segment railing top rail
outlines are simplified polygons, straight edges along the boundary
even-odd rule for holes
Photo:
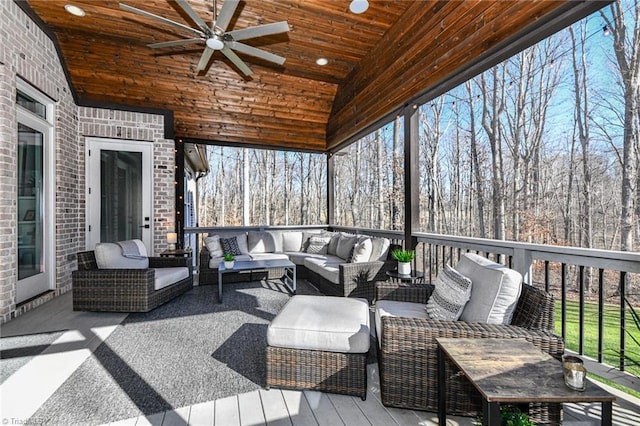
[[[184,232],[188,234],[198,234],[215,232],[246,231],[283,230],[313,229],[326,229],[329,225],[296,225],[280,226],[258,225],[254,225],[250,226],[233,226],[197,227],[185,227]]]
[[[356,234],[363,234],[389,238],[390,239],[404,239],[404,234],[402,231],[386,230],[377,229],[361,228],[344,226],[336,225],[330,225],[330,228],[337,230],[344,231]]]
[[[632,272],[640,272],[640,252],[631,252],[560,246],[516,242],[512,241],[425,233],[414,233],[419,242],[433,243],[441,245],[465,248],[470,248],[476,250],[511,255],[515,255],[517,251],[529,252],[533,259],[546,260],[594,267]]]

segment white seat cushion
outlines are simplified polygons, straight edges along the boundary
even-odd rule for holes
[[[316,273],[327,280],[335,284],[339,284],[339,264],[345,263],[345,260],[339,257],[330,255],[325,255],[321,257],[309,257],[304,259],[304,266],[311,271]]]
[[[149,264],[148,258],[140,259],[127,258],[123,256],[122,249],[117,243],[98,243],[96,246],[94,251],[97,265],[99,269],[147,269]],[[141,242],[138,245],[140,253],[143,257],[147,255],[145,246]]]
[[[322,259],[326,257],[326,255],[315,254],[303,252],[299,252],[293,251],[295,252],[287,252],[285,253],[292,262],[297,265],[304,265],[304,262],[305,258],[311,258]]]
[[[187,267],[169,267],[165,268],[155,268],[155,277],[154,286],[155,290],[159,290],[166,287],[185,279],[189,277],[189,271]]]
[[[251,254],[252,261],[253,260],[289,260],[288,256],[286,254],[282,253],[264,253],[260,254]]]
[[[510,324],[520,295],[522,283],[522,276],[518,272],[473,253],[464,253],[454,269],[472,280],[471,296],[460,317],[460,321],[471,322],[482,322],[492,324]]]
[[[220,257],[211,258],[209,262],[209,268],[214,269],[218,269],[218,265],[225,260],[223,258],[222,256]],[[234,256],[234,260],[239,261],[245,261],[252,260],[251,256],[247,254],[243,254],[243,255]]]
[[[375,320],[376,332],[378,343],[380,346],[382,329],[381,318],[387,316],[408,318],[429,319],[425,304],[387,300],[381,300],[376,302],[375,315]]]
[[[366,299],[324,296],[315,296],[297,295],[292,297],[268,327],[267,341],[270,346],[346,353],[365,353],[369,350],[370,340],[369,307]]]

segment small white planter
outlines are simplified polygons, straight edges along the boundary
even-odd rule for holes
[[[411,262],[398,262],[398,273],[401,275],[407,275],[407,276],[411,274]]]
[[[224,261],[225,270],[226,269],[233,269],[235,261]]]

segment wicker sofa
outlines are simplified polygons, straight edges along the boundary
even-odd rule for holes
[[[433,320],[422,318],[396,317],[387,316],[381,318],[378,350],[382,401],[383,405],[436,412],[438,408],[437,346],[436,337],[483,338],[523,338],[556,358],[560,358],[565,350],[562,338],[553,334],[554,320],[554,300],[553,295],[524,284],[510,325],[502,325],[473,322]],[[474,416],[482,412],[482,402],[479,394],[451,363],[447,362],[447,384],[446,395],[448,414],[467,416]],[[434,289],[433,284],[402,284],[386,282],[377,284],[377,301],[390,300],[426,304]],[[557,404],[530,404],[531,419],[538,424],[560,424],[561,406]]]
[[[366,298],[369,302],[373,301],[375,294],[375,282],[387,280],[386,272],[395,268],[397,263],[389,256],[394,247],[388,240],[381,256],[365,262],[351,263],[331,252],[324,254],[312,254],[305,251],[305,245],[311,236],[328,235],[337,238],[348,234],[289,230],[279,231],[250,231],[242,233],[217,234],[221,236],[247,236],[247,252],[235,258],[236,260],[267,259],[288,259],[297,265],[297,277],[306,279],[318,288],[325,295]],[[222,259],[219,255],[214,257],[205,245],[199,255],[199,285],[217,284],[217,266]],[[276,279],[285,275],[283,270],[271,269],[267,271],[255,271],[225,274],[225,282],[239,282],[263,279]],[[262,239],[267,237],[271,240],[265,244]]]
[[[147,312],[171,300],[177,296],[184,293],[193,287],[193,277],[187,258],[148,257],[149,264],[147,269],[99,269],[94,250],[77,253],[78,270],[72,272],[73,294],[73,310],[84,311],[133,312]],[[155,290],[156,269],[167,268],[183,268],[188,268],[188,277],[180,280],[161,289]]]

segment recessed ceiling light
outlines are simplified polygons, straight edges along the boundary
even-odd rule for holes
[[[323,66],[328,64],[328,59],[324,58],[318,58],[316,61],[317,65]]]
[[[359,14],[363,13],[368,9],[369,5],[369,4],[367,0],[352,0],[349,7],[350,11],[355,14]]]
[[[85,16],[85,11],[81,8],[77,6],[69,4],[68,4],[64,6],[64,7],[67,12],[75,16],[79,16],[80,17]]]

